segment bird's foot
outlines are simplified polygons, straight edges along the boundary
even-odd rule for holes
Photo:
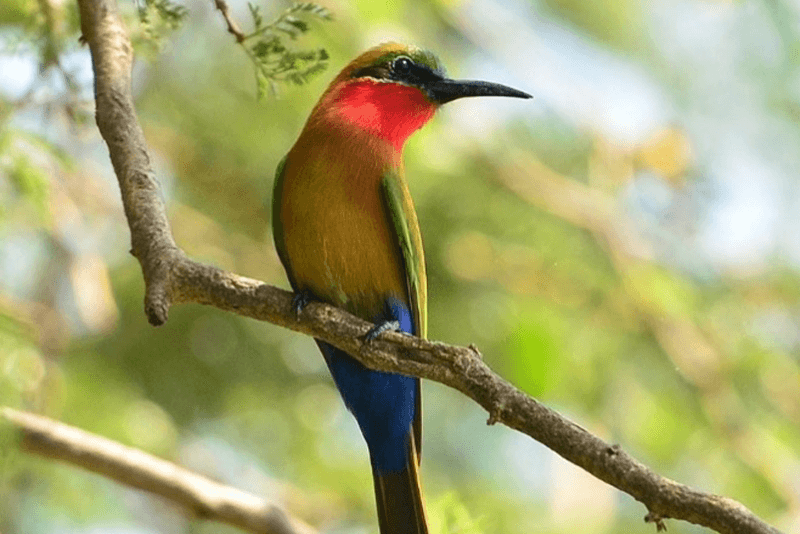
[[[296,316],[299,316],[304,309],[313,299],[313,298],[310,292],[306,290],[302,290],[295,293],[292,298],[291,304]]]
[[[364,339],[365,343],[370,343],[376,339],[381,333],[388,331],[400,331],[400,325],[399,321],[395,320],[390,320],[379,323],[374,326],[365,334]]]

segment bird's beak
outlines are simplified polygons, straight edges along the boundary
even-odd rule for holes
[[[462,97],[485,96],[498,96],[522,98],[533,98],[529,94],[507,86],[495,83],[480,81],[442,79],[433,81],[427,83],[425,87],[431,99],[438,104],[443,104]]]

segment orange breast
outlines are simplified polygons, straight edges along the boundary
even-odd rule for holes
[[[284,244],[292,275],[299,289],[308,289],[318,297],[371,321],[382,312],[385,299],[391,295],[408,305],[404,266],[393,228],[387,215],[381,195],[380,181],[386,169],[399,163],[391,150],[369,140],[359,143],[349,138],[345,144],[339,136],[318,136],[306,130],[291,151],[286,162],[280,215],[284,233]]]

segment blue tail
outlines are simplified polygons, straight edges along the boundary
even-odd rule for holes
[[[412,424],[419,408],[417,404],[419,384],[419,379],[395,374],[370,370],[350,356],[326,343],[317,341],[347,407],[354,414],[368,447],[373,468],[377,473],[396,473],[404,470],[409,458],[409,439]],[[414,334],[413,322],[409,310],[396,299],[390,299],[382,316],[373,319],[377,323],[394,320],[400,323],[401,330]]]
[[[428,534],[418,469],[421,428],[420,384],[417,378],[370,370],[349,355],[321,341],[317,341],[345,403],[356,419],[369,449],[372,467],[379,524],[381,534]],[[413,319],[408,308],[395,299],[388,299],[383,315],[372,319],[378,324],[388,321],[399,321],[401,330],[414,334]]]

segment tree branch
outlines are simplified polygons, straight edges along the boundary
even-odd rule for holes
[[[239,27],[237,23],[230,12],[229,6],[225,0],[213,0],[215,6],[222,14],[226,22],[228,32],[235,36],[237,42],[242,43],[246,37]]]
[[[479,156],[481,162],[491,168],[494,181],[530,205],[547,212],[589,232],[606,254],[620,282],[620,286],[627,298],[629,310],[651,334],[665,355],[673,362],[676,372],[696,388],[699,401],[713,430],[728,439],[738,458],[748,467],[776,486],[790,492],[791,478],[777,477],[773,462],[766,462],[758,449],[746,445],[753,430],[752,425],[731,423],[745,410],[739,394],[729,378],[730,370],[726,370],[724,353],[712,340],[720,334],[710,334],[688,313],[654,306],[648,295],[642,293],[638,277],[654,264],[642,255],[653,247],[623,212],[610,194],[580,183],[556,172],[528,153],[518,148],[511,148],[505,152],[500,164],[485,156]],[[722,404],[728,408],[720,411]]]
[[[110,151],[132,236],[133,253],[141,263],[145,281],[145,312],[154,326],[165,322],[172,303],[197,302],[282,326],[323,340],[349,353],[371,368],[431,379],[461,391],[490,412],[489,423],[499,422],[529,435],[576,465],[641,501],[649,511],[646,519],[661,528],[663,518],[675,518],[706,526],[724,534],[774,534],[778,532],[734,500],[698,491],[660,476],[614,445],[608,444],[517,389],[491,371],[475,348],[452,346],[388,332],[367,347],[360,339],[372,325],[331,306],[312,302],[298,318],[292,311],[290,293],[262,283],[189,260],[173,241],[140,126],[135,114],[130,89],[131,47],[112,0],[80,0],[82,28],[91,49],[96,77],[97,123]]]
[[[7,408],[1,408],[0,415],[22,433],[22,449],[39,455],[71,463],[113,479],[124,484],[162,496],[193,511],[197,516],[221,521],[249,531],[267,534],[313,534],[317,531],[309,525],[288,515],[281,507],[235,488],[218,483],[162,459],[85,431],[44,417]]]

